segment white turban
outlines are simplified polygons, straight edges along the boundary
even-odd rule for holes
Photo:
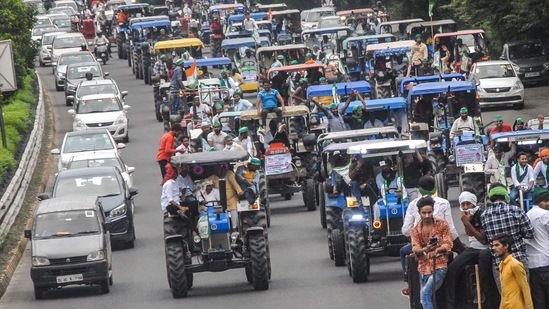
[[[464,191],[460,194],[459,199],[460,206],[463,202],[469,202],[474,205],[476,206],[477,202],[477,198],[475,194],[465,191]]]

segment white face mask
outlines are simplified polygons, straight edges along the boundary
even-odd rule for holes
[[[463,212],[465,212],[472,216],[473,215],[477,212],[480,207],[478,206],[473,207],[475,208],[465,210],[463,207],[463,206],[460,205],[460,210]]]

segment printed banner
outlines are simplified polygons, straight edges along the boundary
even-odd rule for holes
[[[265,156],[265,171],[267,176],[272,175],[276,175],[284,173],[292,172],[293,168],[291,164],[292,162],[292,157],[290,153],[286,153],[284,154],[279,154],[269,155]]]
[[[468,144],[466,145],[459,145],[455,147],[455,151],[456,163],[457,166],[462,166],[463,164],[476,163],[484,163],[484,153],[482,144]]]

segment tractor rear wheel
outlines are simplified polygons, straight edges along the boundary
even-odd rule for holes
[[[252,280],[252,284],[255,290],[267,290],[269,287],[269,276],[267,255],[266,248],[266,241],[264,236],[259,234],[254,234],[249,239],[250,257]]]
[[[320,221],[322,228],[327,228],[327,218],[326,213],[325,196],[324,191],[322,188],[322,183],[319,183],[318,188],[318,199],[320,210],[319,209],[320,215]]]
[[[448,188],[446,182],[446,178],[444,173],[438,172],[440,173],[435,174],[435,181],[437,193],[437,196],[446,199],[448,198]]]
[[[476,194],[478,203],[484,203],[486,197],[486,193],[485,174],[483,173],[465,173],[461,175],[461,191],[466,191]]]
[[[345,264],[345,245],[344,236],[342,231],[336,228],[337,229],[332,230],[331,236],[332,240],[333,259],[334,259],[335,266],[344,266]]]
[[[332,230],[339,228],[339,224],[341,219],[341,209],[336,207],[326,207],[326,228],[328,239],[328,243],[329,255],[331,259],[334,259],[333,253],[332,234]]]
[[[306,179],[303,193],[305,205],[308,211],[315,211],[317,207],[316,203],[315,184],[314,180],[312,179]]]

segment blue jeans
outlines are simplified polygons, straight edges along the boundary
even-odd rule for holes
[[[173,95],[172,108],[172,114],[178,114],[178,113],[180,106],[180,99],[179,95]]]
[[[421,302],[423,309],[430,309],[434,308],[432,300],[433,299],[433,295],[443,284],[447,269],[439,269],[434,272],[434,276],[436,276],[436,285],[433,290],[433,275],[424,275],[420,274],[420,282],[421,292],[420,296]]]
[[[378,186],[374,187],[375,183],[371,182],[369,182],[364,189],[364,191],[368,197],[372,206],[377,202],[377,187]],[[360,181],[353,180],[351,184],[351,194],[356,198],[358,202],[362,201],[361,195],[361,191],[360,187],[361,183]]]
[[[258,191],[255,182],[252,186],[248,185],[245,181],[239,181],[237,180],[242,190],[247,201],[251,204],[253,204],[257,198]]]
[[[518,188],[513,188],[510,193],[510,204],[518,206],[519,205],[519,201],[516,200],[520,197]],[[523,200],[530,199],[532,198],[532,192],[530,191],[526,191],[528,192],[523,192]]]
[[[406,269],[406,257],[410,254],[412,253],[412,245],[413,244],[409,243],[400,248],[400,253],[401,265],[403,272],[405,275],[407,274]]]

